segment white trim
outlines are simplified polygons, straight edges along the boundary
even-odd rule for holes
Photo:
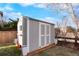
[[[20,35],[23,35],[23,30],[20,30],[20,25],[23,26],[23,19],[22,15],[19,19],[17,26],[17,32],[18,40],[19,44],[23,46],[23,36]]]
[[[44,34],[45,38],[45,47],[47,44],[46,45],[47,40],[46,42],[47,39],[46,38],[47,34],[46,36],[47,33],[46,32],[47,28],[46,30],[46,23],[45,25],[45,36]]]
[[[27,18],[27,52],[29,52],[29,18]]]
[[[49,25],[49,43],[51,43],[51,25]]]
[[[41,46],[41,35],[40,37],[41,34],[41,30],[40,32],[41,27],[40,26],[40,21],[39,24],[39,49]]]

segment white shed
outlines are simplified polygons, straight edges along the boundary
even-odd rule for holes
[[[17,33],[17,37],[18,41],[21,46],[23,55],[26,55],[31,52],[42,48],[48,46],[48,45],[56,43],[58,41],[55,39],[55,35],[54,24],[47,22],[35,19],[25,16],[23,16],[19,18],[18,24],[18,28],[16,29],[18,29]]]

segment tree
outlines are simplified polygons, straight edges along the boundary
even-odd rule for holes
[[[10,21],[4,24],[4,27],[1,27],[0,25],[0,30],[17,30],[17,23],[19,19],[17,17],[17,20],[12,20],[14,19],[9,18]]]
[[[69,14],[71,17],[73,22],[75,23],[76,27],[75,38],[78,38],[78,33],[77,29],[79,28],[79,21],[76,15],[75,16],[75,12],[73,8],[72,4],[68,3],[60,4],[55,4],[57,3],[53,4],[49,4],[52,6],[51,9],[54,8],[56,11],[57,9],[57,13],[59,13],[66,10]],[[77,39],[75,39],[75,45],[77,43]],[[49,5],[48,4],[48,6],[49,6]],[[53,6],[54,6],[55,7],[53,7]],[[63,16],[63,15],[62,14],[62,16]]]
[[[17,24],[19,19],[17,17],[17,20],[13,20],[9,18],[9,19],[11,22],[10,23],[10,27],[16,30],[17,30]]]
[[[67,26],[67,32],[69,33],[73,33],[75,36],[76,29],[71,26]]]
[[[60,28],[55,28],[55,35],[57,38],[60,34]]]
[[[75,47],[77,44],[78,34],[79,22],[79,21],[76,15],[75,16],[75,12],[73,8],[72,4],[66,4],[69,8],[68,9],[73,22],[74,22],[76,26],[75,37]]]
[[[77,46],[77,41],[78,37],[76,31],[76,29],[70,26],[67,27],[67,32],[72,33],[74,34],[75,38],[75,44],[73,45]]]

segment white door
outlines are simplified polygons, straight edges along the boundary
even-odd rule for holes
[[[39,30],[40,34],[39,33],[40,40],[39,38],[40,43],[39,41],[41,47],[45,47],[45,46],[49,45],[50,41],[50,25],[49,24],[41,23],[40,24],[40,30],[39,28],[40,32]]]
[[[45,31],[46,34],[45,35],[46,38],[45,41],[46,39],[45,43],[46,41],[45,45],[49,45],[50,43],[50,25],[48,24],[46,24],[45,28],[46,26]]]
[[[44,47],[45,45],[45,25],[46,24],[42,23],[40,25],[40,43],[41,47]]]

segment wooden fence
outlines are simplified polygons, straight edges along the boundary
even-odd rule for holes
[[[65,37],[56,37],[55,38],[59,40],[57,41],[65,41],[66,39],[66,42],[71,42],[75,43],[75,39],[78,44],[79,42],[79,37],[77,38]]]
[[[56,37],[54,38],[64,39],[68,39],[75,40],[75,39],[79,40],[79,38],[75,38],[67,37]]]
[[[17,31],[0,31],[0,44],[11,43],[13,43],[15,38],[17,37]]]

